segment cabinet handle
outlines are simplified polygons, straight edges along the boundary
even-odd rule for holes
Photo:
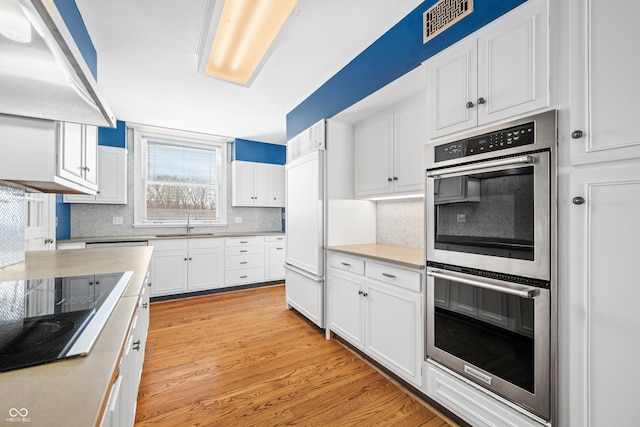
[[[585,200],[583,197],[577,196],[572,199],[573,204],[578,205],[580,205],[584,204]]]
[[[245,253],[249,251],[247,250],[241,250],[238,252],[243,253]]]
[[[365,297],[369,296],[368,295],[368,293],[364,292],[362,292],[362,296]]]
[[[394,176],[393,179],[393,181],[397,181],[398,179],[398,178]]]
[[[382,273],[382,275],[386,277],[395,279],[396,277],[397,276],[386,273]]]
[[[142,306],[143,309],[147,309],[148,305],[148,303],[143,303]]]
[[[185,257],[184,260],[185,261],[189,260]]]
[[[191,261],[192,259],[193,258],[189,257],[188,260]]]
[[[362,295],[363,293],[362,289],[361,291],[360,289],[358,292],[359,295]]]
[[[390,176],[387,180],[388,182],[392,182],[393,180]]]
[[[242,279],[244,279],[248,277],[249,276],[244,275],[239,277]]]
[[[466,108],[468,108],[469,109],[474,107],[476,105],[472,102],[470,101],[466,103]]]
[[[240,244],[246,244],[249,242],[247,241],[240,241]]]
[[[478,97],[477,104],[480,105],[484,104],[486,103],[486,99],[482,97],[480,97],[479,99]]]
[[[152,283],[150,282],[146,285],[149,287],[153,286],[152,285]]]
[[[240,262],[241,265],[247,264],[249,262],[243,261],[245,262]]]
[[[571,137],[574,139],[579,139],[583,137],[584,136],[584,132],[581,130],[576,130],[571,133]]]
[[[279,247],[277,247],[276,250],[282,250],[285,248]]]
[[[142,341],[138,340],[137,341],[133,343],[133,348],[134,350],[139,351],[140,349],[141,342]]]
[[[350,263],[342,262],[340,263],[344,266],[350,267],[351,265]]]

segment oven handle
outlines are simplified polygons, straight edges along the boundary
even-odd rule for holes
[[[496,167],[512,165],[527,164],[533,163],[533,157],[529,155],[522,156],[511,158],[468,165],[427,172],[427,177],[432,178],[437,178],[449,175],[492,168]]]
[[[428,271],[425,273],[429,276],[446,280],[450,280],[490,290],[492,290],[520,297],[530,299],[534,298],[538,293],[538,289],[534,287],[522,286],[518,286],[508,282],[493,279],[489,279],[495,283],[490,283],[469,278],[462,274],[444,273],[436,270],[434,271]]]

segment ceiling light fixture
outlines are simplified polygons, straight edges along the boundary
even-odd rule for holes
[[[199,70],[206,75],[246,86],[250,85],[258,70],[272,49],[277,36],[298,3],[298,0],[217,0],[214,4],[210,3],[203,24],[198,49],[200,59]]]

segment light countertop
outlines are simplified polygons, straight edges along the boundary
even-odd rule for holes
[[[324,248],[328,250],[353,255],[361,256],[381,261],[389,262],[417,269],[425,269],[425,263],[424,250],[421,248],[416,248],[385,244],[379,244],[363,244],[353,245],[331,246]]]
[[[153,251],[153,247],[119,247],[54,251],[43,251],[27,252],[25,262],[0,269],[0,282],[14,280],[131,271],[135,273],[87,357],[75,358],[23,369],[0,373],[0,424],[8,417],[11,408],[28,410],[28,422],[24,425],[35,426],[63,425],[67,427],[84,427],[96,425],[99,421],[119,362],[120,356],[137,304],[139,295]],[[23,425],[15,422],[6,422],[11,425]]]
[[[235,232],[213,233],[200,233],[194,231],[188,235],[181,233],[169,234],[147,235],[103,236],[81,237],[58,240],[58,243],[74,243],[78,242],[95,243],[129,242],[140,241],[146,241],[162,239],[206,238],[244,237],[255,236],[270,236],[284,234],[284,232],[280,231],[252,232]]]

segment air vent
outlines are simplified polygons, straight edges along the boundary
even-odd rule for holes
[[[423,14],[423,43],[425,43],[469,14],[473,12],[473,0],[439,0]]]

